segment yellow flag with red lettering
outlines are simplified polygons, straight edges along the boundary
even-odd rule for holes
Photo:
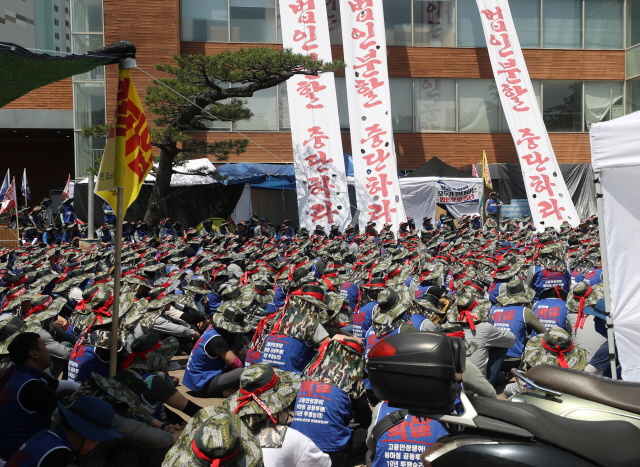
[[[109,203],[117,215],[117,188],[124,188],[123,209],[122,216],[123,220],[127,209],[136,199],[144,181],[153,166],[152,149],[148,126],[142,105],[130,75],[130,69],[124,69],[119,72],[117,103],[116,111],[112,121],[94,192]]]
[[[493,189],[492,184],[492,180],[490,175],[489,166],[487,159],[486,153],[483,149],[483,163],[482,161],[483,169],[483,177],[486,185],[489,189]]]

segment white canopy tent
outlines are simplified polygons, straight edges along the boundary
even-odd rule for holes
[[[591,126],[590,134],[593,169],[601,187],[602,197],[598,199],[598,208],[606,305],[613,322],[614,332],[623,379],[631,381],[640,381],[640,292],[640,275],[637,271],[640,263],[640,208],[638,184],[640,173],[640,111],[608,122],[597,123]]]

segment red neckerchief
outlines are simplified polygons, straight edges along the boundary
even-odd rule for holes
[[[32,315],[37,313],[46,309],[52,304],[54,300],[52,296],[48,296],[50,297],[43,303],[42,304],[32,308],[25,317],[25,319]]]
[[[241,394],[244,394],[236,399],[238,404],[234,411],[236,415],[241,408],[253,400],[266,412],[274,423],[277,424],[276,420],[266,404],[261,401],[258,396],[275,387],[278,382],[278,377],[275,371],[272,379],[262,387],[258,388],[252,392],[247,391],[241,388],[239,389]]]
[[[492,277],[495,281],[495,277],[498,272],[503,272],[508,271],[511,267],[511,263],[509,263],[508,266],[506,266],[502,268],[496,268],[492,274]]]
[[[24,287],[14,291],[10,296],[9,293],[6,297],[5,303],[2,308],[2,311],[9,303],[9,302],[17,298],[22,295],[23,295],[28,292],[27,291]]]
[[[305,258],[302,262],[298,264],[294,264],[291,268],[288,278],[289,281],[291,281],[293,276],[293,273],[299,268],[305,265],[309,262],[309,258]]]
[[[463,339],[465,339],[465,334],[463,330],[460,330],[453,333],[447,333],[446,335],[450,337],[455,337]]]
[[[475,315],[470,312],[477,307],[479,302],[475,298],[474,301],[468,308],[464,309],[458,308],[459,312],[458,320],[462,321],[466,320],[469,323],[471,330],[475,330],[474,320],[479,318]]]
[[[212,459],[207,456],[201,451],[197,448],[195,437],[192,441],[191,445],[193,453],[199,458],[207,462],[210,462],[210,467],[219,467],[221,462],[234,458],[240,451],[240,446],[233,452],[227,456],[220,458]]]
[[[568,364],[564,355],[564,353],[571,351],[574,347],[574,343],[572,342],[571,346],[565,350],[561,350],[557,344],[553,349],[547,344],[543,338],[541,342],[543,347],[547,350],[557,355],[559,366],[565,368],[569,368]]]
[[[96,309],[92,310],[96,315],[91,326],[98,320],[101,326],[103,323],[103,316],[109,319],[112,315],[109,307],[113,304],[114,298],[113,291],[110,291],[110,297],[103,306]]]
[[[80,310],[84,312],[86,309],[86,304],[91,302],[91,301],[100,290],[98,289],[86,300],[83,299],[79,301],[75,308],[76,310]]]
[[[592,288],[590,284],[588,288],[583,297],[577,297],[579,300],[579,306],[578,315],[575,326],[574,330],[577,334],[577,328],[583,329],[586,318],[587,315],[583,312],[585,301],[587,296],[592,292]],[[574,294],[574,298],[576,298],[575,293]]]
[[[11,284],[10,289],[12,289],[17,286],[19,286],[23,284],[28,280],[28,276],[25,274],[23,278],[17,282],[13,284]]]
[[[130,365],[131,367],[137,356],[144,360],[147,360],[147,354],[156,350],[162,346],[162,342],[158,341],[153,347],[145,351],[139,352],[134,352],[130,353],[122,364],[122,369],[127,369]]]

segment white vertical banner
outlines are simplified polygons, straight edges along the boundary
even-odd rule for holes
[[[358,206],[364,223],[372,221],[379,227],[386,223],[392,223],[395,232],[406,219],[397,172],[397,165],[393,133],[389,78],[388,73],[385,28],[382,0],[342,0],[340,5],[342,28],[346,81],[356,194]]]
[[[580,220],[559,168],[539,107],[523,56],[510,10],[508,0],[476,0],[479,10],[494,75],[504,113],[513,138],[522,169],[524,182],[534,223],[539,231],[547,227],[559,228],[565,220],[573,227],[579,226]]]
[[[296,75],[287,81],[287,89],[294,158],[300,226],[312,231],[316,225],[322,225],[327,233],[333,223],[343,231],[351,221],[351,215],[344,161],[334,77],[334,73],[325,73],[319,76],[308,76]],[[326,6],[323,0],[279,0],[283,45],[297,53],[308,54],[327,63],[332,61]]]

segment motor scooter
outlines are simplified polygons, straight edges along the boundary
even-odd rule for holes
[[[640,428],[624,419],[588,421],[560,416],[529,403],[523,403],[468,396],[461,382],[461,376],[465,368],[466,351],[464,340],[430,332],[412,332],[389,336],[379,341],[370,351],[367,368],[373,392],[379,399],[388,401],[390,406],[408,410],[411,415],[434,419],[442,423],[449,434],[426,449],[420,457],[425,467],[505,466],[514,467],[640,467]]]

